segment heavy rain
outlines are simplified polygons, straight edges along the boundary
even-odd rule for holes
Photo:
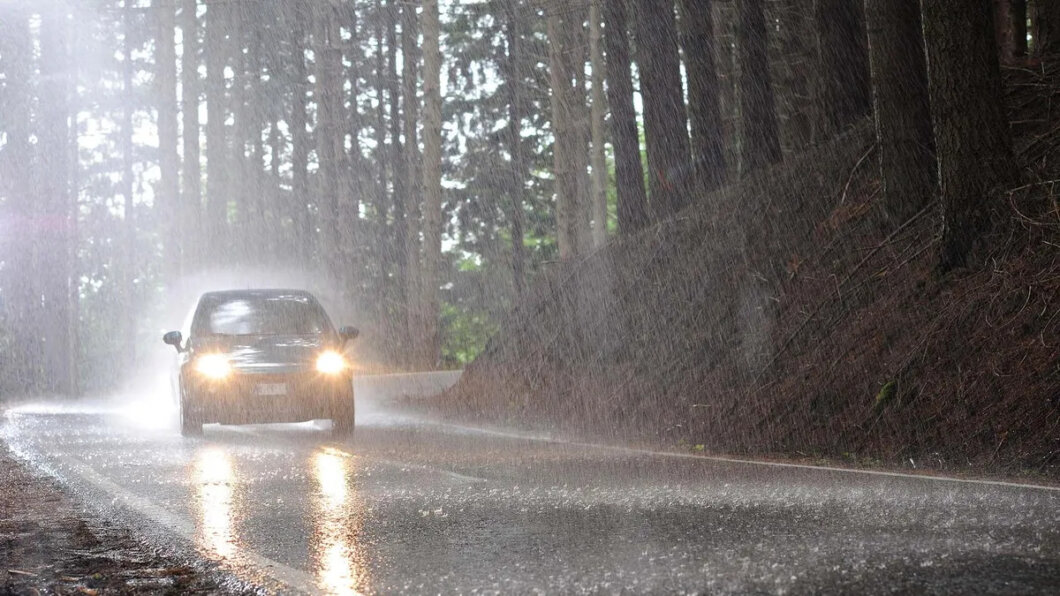
[[[441,593],[1056,593],[1060,588],[1060,87],[1060,0],[0,0],[0,593],[436,594]]]

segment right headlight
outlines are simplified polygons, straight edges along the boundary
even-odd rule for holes
[[[331,375],[338,374],[345,370],[348,366],[344,357],[339,353],[331,349],[320,354],[316,362],[316,368],[318,372]]]

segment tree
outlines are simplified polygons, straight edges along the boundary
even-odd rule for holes
[[[313,228],[309,210],[310,200],[308,167],[310,147],[310,140],[307,129],[308,123],[307,105],[308,69],[306,62],[306,17],[301,6],[296,3],[290,7],[289,18],[291,22],[289,34],[289,41],[291,49],[292,71],[290,129],[292,149],[291,154],[292,181],[291,186],[291,196],[288,206],[288,213],[295,231],[296,245],[299,249],[301,263],[308,265],[313,255]]]
[[[517,295],[523,295],[526,281],[525,215],[524,210],[525,182],[528,170],[524,154],[522,132],[526,101],[526,86],[524,82],[524,74],[520,69],[523,58],[524,29],[523,20],[517,9],[519,5],[510,1],[506,6],[505,36],[507,53],[504,68],[507,89],[508,123],[506,138],[511,161],[508,179],[508,191],[510,206],[510,224],[512,239],[512,266],[513,285]]]
[[[339,207],[340,179],[345,152],[345,130],[343,124],[343,81],[341,75],[341,37],[339,29],[339,16],[332,2],[324,2],[314,7],[314,45],[317,110],[317,118],[314,130],[319,165],[320,193],[318,201],[319,219],[322,232],[321,253],[326,269],[335,281],[340,281],[342,261],[339,221],[346,214],[340,214]]]
[[[636,44],[636,59],[644,104],[644,122],[647,151],[651,204],[655,217],[662,219],[670,217],[689,204],[688,198],[692,171],[690,142],[681,76],[676,19],[673,0],[637,0]]]
[[[576,15],[577,11],[565,4],[548,6],[547,31],[549,43],[549,69],[552,92],[552,127],[554,140],[553,151],[556,203],[557,239],[561,259],[572,259],[587,252],[590,240],[588,226],[583,224],[583,213],[587,215],[581,181],[583,158],[579,153],[581,129],[575,118],[579,92],[576,85],[575,64],[573,58],[582,23]],[[580,93],[584,102],[584,88]]]
[[[631,56],[628,33],[626,0],[614,0],[603,3],[603,16],[605,25],[604,42],[606,57],[608,103],[611,115],[611,136],[614,147],[618,221],[620,233],[631,233],[643,227],[647,221],[647,196],[644,185],[644,174],[641,156],[637,117],[633,101],[634,92],[631,73]]]
[[[205,224],[209,254],[216,255],[223,253],[228,246],[227,226],[228,180],[229,159],[225,123],[227,108],[225,74],[227,47],[226,34],[229,24],[227,2],[223,0],[211,0],[207,5],[205,29],[206,85],[207,120],[206,127],[207,177],[206,218]]]
[[[424,141],[423,166],[424,216],[423,227],[423,291],[422,304],[424,325],[421,364],[426,367],[436,366],[440,356],[438,323],[440,314],[439,293],[441,267],[442,205],[442,97],[440,83],[442,60],[440,48],[440,20],[438,0],[423,0],[423,77],[424,103],[423,136]]]
[[[1012,146],[1003,106],[1000,71],[994,34],[993,11],[989,0],[976,0],[970,10],[968,0],[922,0],[921,4],[929,79],[929,90],[943,208],[943,231],[940,267],[945,271],[964,265],[972,248],[989,228],[990,195],[992,191],[1011,182],[1014,178]]]
[[[42,216],[36,225],[38,262],[35,274],[40,276],[40,293],[37,297],[40,310],[36,315],[41,318],[43,346],[41,363],[44,374],[41,385],[43,390],[68,395],[76,394],[76,356],[72,351],[69,296],[72,279],[69,256],[73,240],[71,232],[76,214],[71,198],[69,152],[71,111],[69,78],[71,73],[69,46],[70,26],[66,6],[59,4],[42,11],[40,30],[40,95],[37,134],[39,197]]]
[[[822,106],[821,115],[825,121],[824,129],[834,134],[869,112],[871,108],[871,98],[864,18],[861,3],[850,0],[819,0],[816,4],[816,20],[819,33],[819,63]]]
[[[592,78],[591,121],[591,188],[590,199],[592,208],[593,230],[593,244],[598,248],[606,243],[608,233],[607,228],[608,211],[606,186],[607,182],[607,173],[604,140],[604,117],[606,110],[604,103],[604,72],[602,46],[601,16],[599,5],[594,2],[590,5],[589,15],[590,31],[590,54]]]
[[[183,265],[189,269],[198,263],[200,256],[197,242],[190,241],[187,231],[200,229],[202,196],[201,182],[199,109],[200,105],[199,52],[199,40],[197,8],[197,0],[182,0],[180,22],[182,31],[181,82],[182,94],[181,105],[183,129],[182,142],[183,152],[182,183],[179,218],[180,228],[183,232],[180,239],[173,239],[180,247]]]
[[[1060,51],[1060,3],[1053,0],[1038,0],[1035,4],[1037,28],[1038,35],[1036,40],[1036,54],[1040,56]]]
[[[932,135],[927,76],[920,13],[919,0],[866,0],[865,5],[871,66],[876,132],[879,143],[879,164],[883,187],[885,212],[892,225],[899,224],[914,213],[929,200],[935,189],[934,139]]]
[[[763,9],[763,0],[743,0],[737,4],[738,18],[736,40],[739,68],[740,147],[741,173],[746,173],[779,161],[781,157],[775,104],[767,56],[767,44],[765,20]]]
[[[700,192],[712,191],[722,185],[726,178],[726,166],[724,154],[724,133],[721,120],[718,78],[714,60],[714,28],[712,14],[712,3],[708,0],[681,0],[682,47],[684,52],[689,84],[689,110],[692,133],[691,149],[696,171],[697,186]]]
[[[157,199],[166,213],[169,224],[164,235],[166,250],[165,262],[169,265],[169,274],[182,274],[185,269],[182,252],[180,217],[180,168],[178,150],[178,119],[175,32],[175,12],[173,4],[167,0],[154,0],[152,7],[156,20],[156,53],[159,154],[160,179],[156,193]]]

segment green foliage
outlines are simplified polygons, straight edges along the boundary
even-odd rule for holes
[[[877,394],[875,398],[875,403],[874,407],[877,409],[884,407],[893,400],[897,393],[897,387],[898,385],[896,380],[891,380],[884,385]]]

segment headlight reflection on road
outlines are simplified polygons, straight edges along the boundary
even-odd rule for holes
[[[230,558],[236,553],[236,542],[233,527],[233,506],[236,479],[230,455],[222,449],[210,448],[199,452],[196,458],[194,479],[196,483],[199,511],[198,543],[211,554],[221,558]]]
[[[331,594],[359,594],[358,588],[364,589],[364,578],[359,564],[362,553],[357,552],[355,542],[357,513],[350,485],[352,459],[349,454],[336,449],[324,448],[314,454],[312,460],[313,474],[318,486],[316,491],[315,548],[317,559],[319,585],[324,592]]]

